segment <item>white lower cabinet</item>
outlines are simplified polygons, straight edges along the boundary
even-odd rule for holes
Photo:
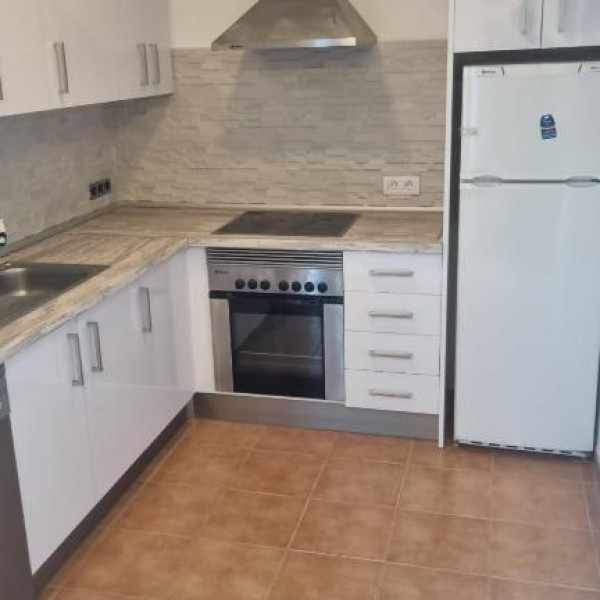
[[[77,322],[72,321],[40,340],[6,363],[6,372],[11,408],[11,420],[32,570],[36,571],[93,507],[96,497],[88,433],[86,390],[80,383],[77,346],[79,342]]]
[[[369,252],[348,252],[344,254],[346,402],[347,407],[438,415],[441,393],[440,370],[441,292],[442,280],[441,259],[439,255],[402,254]]]
[[[171,268],[186,257],[175,256],[170,262],[154,268],[132,284],[110,296],[75,320],[48,335],[7,362],[6,373],[12,411],[16,453],[32,567],[37,570],[144,451],[190,399],[192,390],[188,383],[182,382],[177,368],[178,330],[173,327],[174,292],[171,288]],[[186,323],[186,313],[184,309],[176,316]]]

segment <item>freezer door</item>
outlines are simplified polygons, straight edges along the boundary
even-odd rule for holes
[[[572,177],[600,176],[600,113],[598,106],[600,95],[600,63],[575,63],[568,63],[467,67],[464,71],[463,112],[462,121],[462,154],[461,171],[463,179],[484,175],[491,175],[514,180],[562,180]]]
[[[456,408],[455,436],[457,440],[543,449],[586,453],[593,451],[600,348],[600,238],[597,231],[600,220],[600,188],[575,189],[562,185],[515,185],[486,188],[464,185],[461,190],[459,238],[456,370],[455,394]]]

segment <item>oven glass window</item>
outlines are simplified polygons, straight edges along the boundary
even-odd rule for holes
[[[323,332],[323,304],[313,299],[235,298],[230,301],[230,317],[234,390],[241,393],[314,398],[321,399],[325,398],[324,350]]]

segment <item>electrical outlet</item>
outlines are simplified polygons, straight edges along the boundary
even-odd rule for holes
[[[387,195],[420,196],[420,177],[416,176],[384,176],[383,181],[383,193]]]
[[[89,188],[90,200],[94,200],[103,196],[105,196],[111,193],[112,189],[111,178],[105,179],[90,183]]]

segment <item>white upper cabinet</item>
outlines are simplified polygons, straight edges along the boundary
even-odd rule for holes
[[[46,59],[43,42],[44,36],[43,27],[38,0],[0,0],[0,116],[36,111],[49,108],[50,100],[48,90]]]
[[[173,89],[170,49],[168,0],[0,0],[0,116],[58,108],[102,103],[171,93]]]
[[[600,0],[454,0],[454,52],[461,52],[533,49],[559,47],[593,46],[600,45]]]
[[[455,24],[454,47],[455,52],[484,51],[518,49],[530,49],[539,47],[542,23],[543,0],[455,0]]]
[[[545,0],[544,17],[544,24],[542,40],[542,47],[548,47],[591,46],[600,45],[600,0]]]

